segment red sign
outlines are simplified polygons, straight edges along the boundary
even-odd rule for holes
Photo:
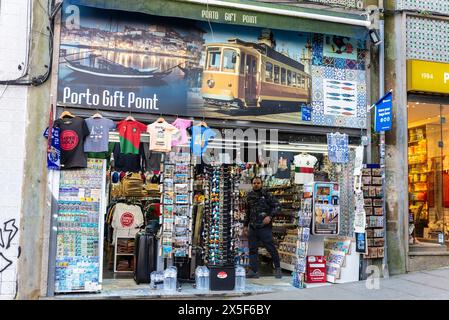
[[[228,276],[226,272],[222,271],[218,273],[217,276],[218,278],[223,279],[227,278],[227,276]]]
[[[61,148],[65,151],[69,151],[74,149],[78,144],[79,140],[78,136],[76,132],[72,130],[63,130],[61,134],[60,144]],[[51,137],[48,138],[51,139]]]
[[[133,225],[134,221],[134,216],[133,214],[129,212],[126,212],[122,214],[120,218],[121,225],[124,227],[129,227]]]
[[[306,267],[306,280],[305,278],[306,283],[325,283],[326,281],[326,260],[324,256],[307,256]]]

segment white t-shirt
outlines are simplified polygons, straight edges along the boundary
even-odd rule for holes
[[[113,234],[113,244],[117,236],[122,237],[134,237],[144,223],[142,211],[140,207],[136,205],[129,205],[125,203],[117,203],[115,206],[111,225],[114,229]]]
[[[152,151],[163,152],[170,152],[172,145],[172,140],[173,136],[179,133],[179,129],[170,124],[165,121],[161,122],[157,122],[157,121],[147,126],[147,131],[150,135],[150,145],[149,149]]]
[[[314,166],[317,162],[317,158],[311,155],[307,154],[301,154],[294,156],[295,174],[295,184],[301,184],[312,183],[314,180]]]

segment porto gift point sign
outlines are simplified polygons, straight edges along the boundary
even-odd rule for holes
[[[295,32],[249,26],[214,23],[78,6],[79,14],[79,25],[71,23],[69,9],[65,3],[62,20],[58,88],[58,105],[105,110],[213,118],[226,118],[238,116],[240,120],[363,127],[366,119],[365,41],[341,36]]]

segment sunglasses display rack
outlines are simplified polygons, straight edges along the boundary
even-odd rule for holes
[[[192,233],[192,220],[193,168],[190,153],[180,152],[171,152],[165,155],[163,166],[162,205],[163,230],[162,233],[162,250],[161,255],[167,258],[177,257],[181,258],[191,257]]]
[[[222,165],[220,166],[206,166],[205,171],[208,182],[204,185],[205,189],[205,208],[203,237],[204,239],[204,256],[206,264],[213,266],[234,265],[234,234],[232,229],[234,197],[233,195],[235,186],[231,178],[232,166],[228,165]]]

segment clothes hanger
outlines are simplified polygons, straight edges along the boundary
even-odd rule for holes
[[[61,119],[65,117],[75,118],[74,117],[76,116],[71,113],[72,112],[67,111],[63,111],[60,116]]]
[[[130,115],[125,118],[125,121],[135,121],[134,117],[130,114]]]
[[[204,116],[203,119],[199,124],[199,126],[203,126],[207,128],[208,126],[206,122],[204,120]]]
[[[94,118],[103,118],[103,117],[98,111],[91,117]]]

